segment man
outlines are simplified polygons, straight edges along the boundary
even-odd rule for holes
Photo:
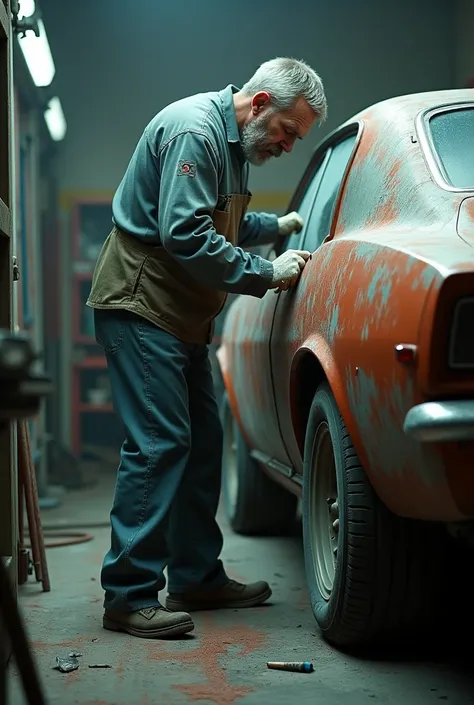
[[[266,601],[272,593],[266,581],[243,585],[229,579],[219,558],[223,541],[215,516],[219,499],[222,434],[214,393],[207,345],[212,339],[215,320],[229,292],[262,297],[270,289],[285,290],[295,284],[310,253],[290,251],[271,262],[240,248],[273,241],[302,227],[301,219],[295,212],[280,218],[270,214],[246,213],[250,197],[247,187],[249,163],[257,165],[292,149],[297,138],[304,138],[315,121],[326,119],[326,100],[320,77],[303,62],[279,57],[262,65],[240,91],[231,85],[221,91],[199,94],[168,105],[145,128],[112,203],[114,227],[104,245],[96,266],[88,305],[94,308],[96,339],[105,349],[115,408],[125,430],[111,519],[111,546],[102,566],[101,580],[105,593],[103,627],[142,637],[156,638],[189,632],[195,627],[189,612],[200,609],[253,607]],[[159,603],[158,593],[165,585],[163,569],[168,568],[168,594],[165,608]]]

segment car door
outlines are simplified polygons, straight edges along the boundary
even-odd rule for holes
[[[252,445],[252,449],[271,459],[288,466],[292,464],[282,439],[275,400],[275,382],[270,357],[270,339],[279,296],[273,291],[269,291],[262,300],[248,298],[241,306],[240,316],[245,314],[247,350],[239,340],[234,354],[239,357],[239,385],[235,392],[238,408],[246,410],[241,414],[247,437]],[[297,210],[304,222],[302,230],[289,236],[275,248],[278,255],[290,249],[301,249],[307,230],[310,216],[327,160],[324,156],[317,163],[312,160],[297,188],[288,210]]]
[[[344,175],[356,143],[358,130],[356,125],[349,129],[349,135],[347,128],[337,133],[329,139],[320,155],[316,153],[315,157],[322,165],[321,169],[315,168],[310,188],[315,184],[316,194],[312,201],[302,239],[299,248],[313,252],[321,245],[330,232],[335,206]],[[270,352],[274,381],[274,392],[279,426],[286,454],[291,464],[298,473],[302,473],[302,457],[293,428],[290,406],[290,370],[294,352],[294,339],[292,322],[294,318],[294,290],[279,294],[275,313],[271,339]]]
[[[261,299],[250,297],[239,297],[237,315],[239,320],[245,320],[245,326],[240,326],[242,339],[235,339],[235,349],[231,353],[234,358],[233,368],[238,370],[235,396],[247,437],[252,447],[268,458],[277,459],[286,465],[290,465],[290,460],[282,443],[274,397],[274,388],[270,358],[270,340],[275,310],[279,298],[272,289]],[[289,205],[292,211],[294,204],[298,205],[298,210],[306,224],[317,191],[317,180],[303,179],[299,187],[300,197]],[[290,249],[298,249],[307,229],[305,225],[302,231],[286,238],[281,247],[276,246],[281,252]]]

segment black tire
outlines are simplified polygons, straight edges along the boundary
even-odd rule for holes
[[[366,647],[383,644],[387,645],[432,633],[442,613],[443,577],[446,573],[448,537],[444,526],[400,518],[389,511],[375,493],[362,467],[328,384],[324,382],[318,389],[311,407],[305,442],[303,504],[303,531],[306,572],[311,604],[315,618],[326,639],[340,648]],[[313,527],[329,526],[330,507],[323,496],[325,469],[335,472],[337,487],[338,518],[335,508],[331,519],[340,520],[325,531],[339,530],[332,544],[337,548],[332,590],[325,594],[323,574],[316,557],[323,555],[322,542],[317,536],[325,536],[324,531],[316,534]],[[325,443],[332,445],[333,461],[324,456]],[[320,493],[314,490],[318,479]],[[318,507],[317,494],[322,500]],[[327,506],[324,518],[323,503]]]
[[[224,508],[231,527],[236,533],[255,536],[282,535],[290,533],[295,525],[298,498],[269,478],[259,465],[251,456],[248,448],[233,417],[227,395],[223,394],[221,416],[224,434],[222,465],[222,484]]]

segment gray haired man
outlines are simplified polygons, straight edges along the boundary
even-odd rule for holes
[[[222,438],[207,349],[214,331],[214,320],[224,305],[228,292],[263,297],[269,289],[287,289],[295,284],[310,253],[291,250],[271,262],[242,248],[271,242],[302,227],[301,219],[295,212],[282,217],[265,213],[246,213],[251,197],[247,187],[249,164],[259,165],[292,149],[296,140],[304,138],[314,123],[326,117],[326,100],[321,79],[305,62],[280,57],[264,63],[240,90],[232,85],[218,92],[201,93],[169,104],[147,124],[113,199],[113,227],[97,260],[88,305],[94,308],[96,339],[105,351],[115,408],[125,433],[111,517],[111,546],[104,560],[100,581],[105,592],[103,627],[150,639],[185,633],[195,628],[189,612],[201,609],[252,607],[268,600],[272,592],[266,581],[245,585],[229,579],[219,558],[224,540],[215,518],[219,497]],[[157,593],[165,587],[164,569],[168,570],[168,594],[165,607],[160,604]]]

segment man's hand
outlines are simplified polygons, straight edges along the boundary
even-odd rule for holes
[[[293,212],[279,218],[278,219],[279,236],[285,236],[289,235],[294,232],[299,232],[302,228],[304,223],[301,217],[297,212],[293,211]]]
[[[277,292],[287,290],[295,285],[310,255],[309,251],[288,250],[273,261],[273,267],[274,273],[271,288],[275,288]]]

